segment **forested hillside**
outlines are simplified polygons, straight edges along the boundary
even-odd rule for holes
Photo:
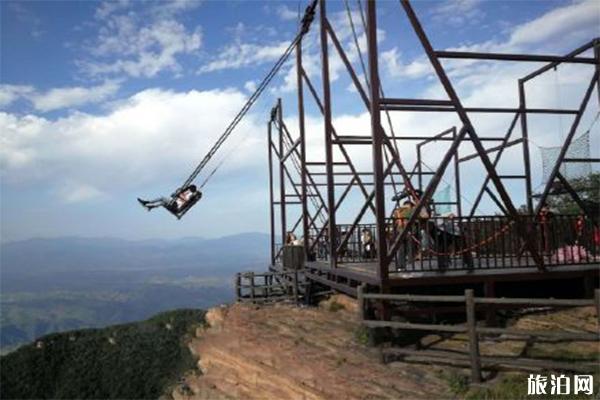
[[[87,329],[47,335],[0,358],[0,395],[1,399],[52,398],[135,398],[156,399],[167,389],[176,383],[185,371],[195,368],[195,361],[185,342],[204,321],[204,310],[183,309],[163,313],[141,322],[112,326],[102,329]]]

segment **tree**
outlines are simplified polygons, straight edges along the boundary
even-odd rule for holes
[[[600,173],[596,172],[585,177],[574,179],[568,183],[570,184],[582,200],[591,203],[600,203]],[[577,214],[581,213],[581,209],[562,185],[555,185],[547,199],[547,204],[559,214]],[[554,192],[557,194],[552,194]]]

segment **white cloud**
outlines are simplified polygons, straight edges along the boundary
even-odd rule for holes
[[[289,45],[288,40],[266,45],[255,43],[244,43],[238,42],[231,44],[219,52],[218,56],[199,69],[198,73],[204,73],[228,69],[238,69],[244,67],[260,65],[267,62],[274,62],[280,57]]]
[[[497,52],[512,53],[527,52],[537,54],[567,52],[599,35],[600,17],[600,8],[595,0],[576,1],[568,5],[554,9],[532,20],[513,27],[507,32],[508,37],[503,40],[489,40],[481,42],[452,46],[447,50],[471,52]],[[399,48],[395,47],[381,53],[383,71],[393,78],[419,78],[433,74],[433,70],[429,65],[428,59],[423,54],[411,60],[403,60]],[[474,60],[462,60],[444,59],[443,64],[447,73],[454,78],[463,78],[472,79],[476,76],[493,76],[496,71],[514,67],[508,63],[493,63]],[[450,10],[452,6],[468,9],[477,8],[480,1],[471,1],[446,2],[442,7],[443,12]]]
[[[105,198],[107,195],[93,186],[83,183],[66,182],[59,190],[57,194],[63,202],[69,204],[85,202],[92,200]]]
[[[55,190],[63,200],[71,202],[89,200],[104,196],[110,196],[120,190],[138,188],[151,183],[164,182],[178,183],[204,154],[243,104],[246,95],[234,90],[194,91],[179,93],[150,88],[121,102],[110,112],[103,116],[77,113],[64,117],[51,119],[30,115],[22,116],[1,112],[0,117],[0,175],[5,185],[25,185],[42,182]],[[246,170],[260,161],[253,156],[264,151],[263,147],[257,148],[257,138],[263,138],[265,115],[249,114],[234,134],[238,138],[247,136],[240,149],[231,155],[223,170],[242,168]]]
[[[433,22],[447,24],[453,27],[459,27],[467,25],[474,25],[480,23],[485,16],[485,13],[480,8],[481,0],[447,0],[432,9]]]
[[[131,10],[132,3],[126,1],[119,3],[102,3],[95,14],[101,24],[96,40],[88,43],[87,50],[92,56],[76,61],[83,73],[92,76],[101,76],[123,74],[135,77],[152,77],[165,70],[178,73],[182,70],[178,57],[191,54],[201,48],[202,40],[202,32],[199,26],[189,29],[175,18],[177,14],[198,6],[201,2],[179,0],[175,1],[154,3],[140,11]]]
[[[55,110],[80,106],[91,103],[99,103],[113,96],[119,90],[120,86],[119,82],[115,81],[107,81],[100,85],[91,87],[68,87],[54,88],[44,92],[40,92],[31,86],[7,85],[0,85],[0,106],[6,107],[15,101],[20,98],[27,100],[33,105],[35,109],[42,112],[46,112]]]
[[[523,24],[515,28],[510,37],[509,44],[513,46],[531,46],[540,43],[546,43],[550,42],[555,46],[567,43],[571,43],[591,39],[589,36],[590,31],[595,32],[596,36],[600,34],[600,4],[595,0],[588,0],[574,3],[551,10],[537,19]]]
[[[275,10],[277,15],[281,20],[286,21],[290,21],[299,20],[299,18],[298,11],[291,8],[285,5],[280,5]]]
[[[102,1],[96,10],[95,15],[96,19],[104,19],[108,17],[117,11],[125,9],[130,6],[130,0],[114,0],[112,1]]]
[[[433,69],[425,57],[418,58],[410,62],[404,63],[402,59],[401,54],[397,47],[395,47],[390,50],[381,52],[380,56],[381,62],[384,72],[388,74],[390,77],[397,78],[416,79],[424,77],[432,73]]]
[[[104,84],[88,88],[84,87],[73,87],[55,88],[43,93],[37,93],[33,94],[28,97],[36,109],[43,112],[72,107],[80,106],[85,104],[101,102],[114,95],[119,89],[120,85],[115,81],[107,81]]]
[[[16,85],[4,84],[0,86],[0,107],[5,107],[11,104],[15,101],[21,97],[29,94],[33,92],[34,88],[28,85]]]
[[[252,80],[244,83],[244,89],[248,91],[249,92],[253,92],[256,90],[257,86],[257,82],[253,80]]]

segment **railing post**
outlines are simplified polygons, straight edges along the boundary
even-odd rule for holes
[[[255,285],[254,272],[250,272],[249,274],[251,293],[250,292],[252,303],[254,303],[255,293]]]
[[[475,309],[474,294],[472,289],[466,289],[465,292],[466,312],[467,320],[467,326],[469,341],[469,347],[471,367],[471,381],[474,383],[481,383],[481,369],[478,338],[476,327],[476,318]]]
[[[596,309],[597,317],[598,322],[600,323],[600,289],[595,289],[594,294],[595,305]]]
[[[240,273],[236,273],[234,280],[234,289],[236,293],[236,301],[240,301],[241,297],[241,275]]]
[[[265,296],[267,299],[270,298],[271,292],[271,283],[270,283],[272,275],[270,274],[265,274],[264,277],[264,286],[265,286],[264,290]]]

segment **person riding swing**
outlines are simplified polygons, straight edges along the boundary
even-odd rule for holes
[[[138,198],[138,202],[149,211],[158,207],[163,207],[173,214],[179,219],[202,197],[202,192],[199,191],[195,185],[190,185],[178,191],[171,197],[162,197],[152,200],[145,200]]]

